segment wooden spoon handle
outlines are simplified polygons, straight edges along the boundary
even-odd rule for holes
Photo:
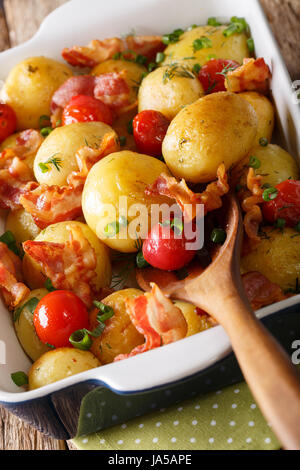
[[[297,370],[292,364],[289,357],[260,321],[254,316],[252,311],[242,299],[237,297],[228,299],[223,307],[223,315],[228,315],[228,320],[222,323],[231,340],[232,346],[245,378],[262,412],[280,441],[285,448],[291,450],[300,450],[300,376]]]

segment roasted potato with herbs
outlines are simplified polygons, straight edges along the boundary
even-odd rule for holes
[[[67,229],[68,226],[77,226],[82,230],[83,234],[89,242],[95,251],[97,259],[97,264],[96,271],[97,275],[96,282],[96,288],[99,289],[110,285],[112,272],[111,267],[109,251],[107,247],[103,244],[86,224],[76,221],[66,221],[55,224],[49,226],[40,233],[35,239],[37,241],[45,241],[59,243],[64,243],[69,241],[70,233]],[[44,287],[45,278],[43,274],[41,273],[39,264],[35,261],[26,253],[23,259],[23,272],[28,284],[32,288]]]
[[[41,230],[35,223],[30,213],[26,212],[25,209],[20,209],[18,210],[9,212],[6,221],[6,225],[5,229],[9,230],[13,233],[16,240],[17,244],[22,245],[23,241],[32,240],[36,238],[39,234]]]
[[[29,357],[32,361],[36,361],[39,357],[50,349],[48,346],[41,342],[37,335],[33,322],[33,312],[28,303],[31,299],[35,298],[40,300],[49,293],[46,289],[42,288],[31,291],[29,295],[25,298],[21,305],[18,306],[14,313],[14,324],[17,336],[24,350]]]
[[[163,204],[172,205],[172,199],[160,196],[145,196],[145,188],[153,183],[162,172],[169,173],[165,164],[157,159],[149,156],[125,150],[110,154],[94,165],[87,176],[82,198],[82,207],[86,221],[89,226],[105,244],[114,249],[126,253],[139,251],[139,238],[144,238],[150,228],[150,209],[152,204]],[[124,210],[127,203],[128,210],[122,216],[122,204]],[[134,226],[129,223],[133,221]]]
[[[172,173],[177,177],[193,183],[208,182],[215,179],[217,170],[220,164],[224,163],[227,170],[247,155],[253,145],[257,130],[257,117],[254,109],[247,101],[236,94],[225,92],[219,92],[201,98],[194,103],[184,108],[174,119],[169,126],[162,148],[163,155],[167,165]]]
[[[55,185],[62,186],[67,184],[67,177],[74,171],[78,171],[78,167],[75,155],[77,150],[82,147],[87,145],[93,148],[100,147],[103,136],[108,132],[113,130],[111,127],[101,122],[80,122],[57,128],[47,137],[39,149],[34,162],[34,171],[37,181],[41,184]],[[48,171],[44,171],[39,164],[42,163],[47,164]],[[59,160],[58,167],[53,163],[53,159]]]
[[[158,68],[145,77],[139,90],[138,100],[139,112],[146,110],[155,110],[161,112],[165,117],[171,121],[183,107],[194,102],[199,98],[204,95],[204,91],[202,85],[193,73],[191,68],[178,64]]]
[[[258,120],[258,125],[257,129],[256,142],[259,143],[260,138],[265,138],[269,141],[271,141],[273,131],[274,127],[274,119],[275,119],[273,106],[271,102],[268,98],[263,95],[252,91],[239,93],[239,96],[245,99],[252,105],[255,110]]]
[[[176,62],[184,62],[192,64],[198,63],[199,65],[203,65],[212,57],[217,58],[234,60],[240,64],[245,57],[249,57],[249,52],[247,44],[247,37],[245,33],[237,34],[233,34],[228,37],[223,36],[223,32],[228,26],[199,26],[185,32],[180,36],[179,41],[169,45],[164,52],[166,56],[163,65]],[[207,38],[202,47],[197,50],[194,41],[203,38]]]
[[[248,254],[242,257],[241,262],[241,267],[242,273],[253,271],[257,271],[264,275],[272,282],[276,283],[284,290],[291,289],[295,289],[296,285],[296,281],[300,276],[300,239],[299,232],[291,228],[277,229],[273,227],[262,227],[262,239],[255,249]]]
[[[39,128],[39,118],[43,115],[50,115],[50,105],[53,93],[69,78],[73,75],[71,69],[64,64],[52,59],[44,57],[32,57],[23,61],[14,67],[9,74],[0,95],[0,99],[12,107],[17,115],[18,129],[21,130],[29,128]]]
[[[28,374],[29,390],[33,390],[85,371],[101,366],[101,364],[97,358],[89,351],[85,351],[73,348],[64,347],[49,351],[42,355],[31,367]]]
[[[182,312],[184,316],[187,323],[188,328],[187,332],[186,337],[191,336],[195,334],[210,328],[212,325],[208,318],[209,317],[202,316],[197,313],[197,308],[193,305],[187,302],[174,300],[174,303]]]
[[[137,346],[144,343],[144,336],[139,333],[131,321],[130,317],[127,313],[125,303],[126,299],[131,299],[139,296],[143,294],[142,290],[132,289],[126,289],[115,292],[101,301],[105,304],[109,306],[114,310],[114,314],[110,319],[105,322],[106,326],[102,335],[97,338],[92,338],[93,343],[91,349],[91,350],[98,358],[102,364],[107,364],[113,362],[114,358],[120,354],[128,354]],[[97,319],[97,314],[100,312],[96,309],[91,312],[90,318],[91,328],[95,328],[98,324]]]

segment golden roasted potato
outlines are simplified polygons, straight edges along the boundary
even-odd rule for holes
[[[198,314],[195,306],[187,302],[175,300],[174,303],[182,312],[184,316],[188,326],[186,337],[190,336],[210,328],[213,325],[208,321],[208,317],[202,316]]]
[[[87,225],[78,221],[66,221],[55,224],[49,226],[40,233],[35,239],[37,241],[43,241],[61,243],[69,242],[70,233],[67,229],[68,226],[77,226],[82,230],[83,234],[89,242],[95,251],[97,259],[97,264],[96,271],[97,275],[96,282],[96,288],[99,289],[110,285],[112,272],[108,249],[97,237]],[[23,270],[26,281],[31,288],[36,288],[44,286],[45,278],[41,273],[40,266],[26,253],[23,260]]]
[[[257,118],[254,109],[247,101],[236,94],[225,92],[219,92],[201,98],[194,103],[186,107],[174,118],[169,127],[163,143],[162,151],[167,165],[172,173],[178,177],[194,183],[207,182],[215,179],[218,166],[223,162],[227,170],[248,154],[254,142],[257,130]]]
[[[1,152],[5,149],[15,147],[16,145],[17,138],[19,137],[20,133],[20,132],[13,134],[3,141],[0,146],[0,152]],[[23,161],[25,162],[32,171],[32,176],[34,179],[33,168],[34,160],[37,152],[27,156]]]
[[[61,186],[67,184],[67,178],[72,171],[77,171],[78,167],[75,155],[77,150],[83,146],[88,145],[97,148],[101,143],[103,137],[107,132],[112,131],[111,127],[101,122],[84,122],[82,123],[76,123],[56,128],[45,140],[38,151],[34,163],[34,171],[37,181],[41,184],[56,185]],[[59,170],[52,164],[48,165],[49,170],[45,172],[40,168],[39,164],[48,162],[52,158],[57,158],[61,161]]]
[[[147,73],[147,69],[142,65],[134,62],[122,60],[116,60],[112,59],[103,62],[95,67],[92,71],[92,75],[100,75],[105,73],[120,72],[125,71],[124,78],[130,89],[130,94],[129,99],[131,104],[137,100],[137,95],[140,84],[144,75],[142,75]]]
[[[258,120],[258,125],[256,139],[257,144],[261,138],[265,138],[269,141],[271,141],[274,125],[274,110],[273,106],[271,102],[268,98],[263,95],[253,91],[249,91],[240,93],[239,96],[245,99],[252,105],[255,110]]]
[[[180,38],[178,42],[169,45],[164,51],[166,56],[164,64],[184,61],[190,63],[196,63],[203,65],[208,61],[210,57],[234,60],[241,64],[245,57],[249,57],[249,52],[247,44],[247,37],[244,33],[240,34],[234,34],[229,37],[224,37],[223,32],[227,26],[199,26],[195,28],[185,32]],[[211,47],[204,47],[198,50],[194,50],[193,44],[195,40],[204,37],[211,41]]]
[[[125,150],[108,155],[93,166],[88,175],[83,192],[82,203],[83,212],[88,225],[104,243],[116,250],[123,252],[138,252],[138,238],[144,238],[150,228],[150,210],[152,204],[163,204],[172,205],[172,200],[161,196],[145,196],[145,188],[154,182],[162,172],[168,172],[167,165],[155,158]]]
[[[114,316],[107,320],[105,329],[101,336],[97,338],[92,338],[93,343],[91,349],[91,350],[100,361],[103,364],[111,363],[118,354],[128,354],[137,346],[144,343],[144,336],[137,331],[126,311],[125,302],[126,298],[131,299],[143,294],[143,292],[137,289],[125,289],[113,293],[101,301],[115,310],[114,311]],[[100,312],[96,309],[91,312],[90,318],[91,328],[95,328],[98,324],[96,316]]]
[[[68,347],[62,347],[47,352],[40,357],[32,366],[29,371],[28,377],[29,385],[29,390],[33,390],[82,372],[101,366],[101,364],[97,358],[90,352]]]
[[[11,106],[14,110],[17,116],[19,130],[30,128],[38,128],[40,115],[50,115],[50,104],[53,93],[69,78],[73,75],[71,69],[66,65],[55,60],[44,57],[32,57],[23,61],[17,65],[10,71],[1,93],[1,100]]]
[[[14,235],[17,243],[21,245],[24,241],[31,240],[38,236],[41,230],[37,226],[34,221],[30,213],[26,212],[25,209],[21,209],[14,211],[10,211],[7,217],[6,222],[6,230],[10,230]]]
[[[255,249],[241,259],[241,267],[242,273],[253,271],[257,271],[264,275],[272,282],[276,283],[284,290],[296,288],[296,279],[300,277],[300,240],[299,233],[292,228],[276,229],[273,227],[262,227],[263,237],[261,241]]]
[[[33,311],[29,308],[28,301],[34,298],[40,300],[49,292],[45,289],[37,289],[30,292],[30,293],[18,307],[14,313],[14,324],[17,336],[24,350],[29,357],[32,361],[36,361],[39,357],[50,349],[48,346],[41,342],[37,335],[33,322]]]
[[[204,95],[204,91],[200,82],[192,72],[191,68],[187,68],[182,64],[177,66],[167,66],[158,68],[145,77],[139,90],[138,100],[139,112],[145,110],[155,110],[161,112],[165,117],[171,121],[183,107],[194,102],[199,98]]]
[[[299,169],[295,160],[290,154],[277,145],[273,144],[268,144],[267,146],[255,145],[250,151],[247,157],[240,162],[233,170],[234,183],[245,187],[249,164],[250,157],[256,157],[259,161],[260,165],[259,168],[255,169],[255,173],[262,176],[262,184],[267,184],[274,186],[290,178],[297,180],[300,176]]]

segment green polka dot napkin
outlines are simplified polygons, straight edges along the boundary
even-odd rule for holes
[[[72,440],[77,448],[83,450],[206,450],[272,450],[280,448],[280,444],[272,432],[254,401],[245,382],[196,398],[190,399],[177,405],[134,419],[122,424],[82,437]]]

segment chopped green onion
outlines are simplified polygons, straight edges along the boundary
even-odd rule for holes
[[[82,350],[89,350],[92,344],[92,341],[86,329],[82,329],[76,331],[71,334],[69,338],[69,342],[76,348]]]
[[[218,244],[222,244],[225,242],[226,238],[226,231],[220,228],[214,228],[211,233],[211,241],[214,243]]]
[[[165,54],[162,52],[158,52],[156,55],[156,63],[160,63],[164,61],[163,60],[165,59]]]
[[[50,127],[45,127],[40,130],[41,134],[43,137],[47,137],[52,131],[53,129]]]
[[[126,144],[127,138],[125,137],[127,136],[121,136],[119,137],[120,145],[121,146],[127,145]]]
[[[99,301],[94,301],[93,304],[100,310],[102,314],[100,315],[99,313],[97,316],[97,320],[102,323],[113,316],[114,316],[114,312],[113,308]]]
[[[15,384],[16,385],[20,387],[28,384],[28,376],[23,371],[19,371],[11,374],[11,378]]]
[[[46,127],[50,126],[51,122],[50,116],[46,115],[41,115],[39,118],[39,128],[42,129]]]
[[[181,218],[177,218],[175,217],[171,222],[171,227],[176,234],[176,231],[178,235],[182,234],[183,230],[183,222]]]
[[[55,349],[55,346],[51,344],[46,342],[45,345],[51,349]]]
[[[248,38],[247,43],[248,49],[250,53],[253,53],[255,48],[254,43],[254,42],[253,38]]]
[[[284,227],[286,224],[286,220],[282,218],[278,218],[275,223],[275,226],[278,228],[284,228]]]
[[[151,72],[155,69],[157,65],[155,64],[157,63],[151,62],[148,64],[148,71]]]
[[[212,41],[208,38],[204,36],[201,36],[203,37],[194,40],[193,43],[193,50],[196,51],[200,50],[204,48],[211,48],[212,46]]]
[[[53,285],[51,279],[47,278],[45,282],[45,288],[50,292],[54,291],[56,290]]]
[[[268,201],[273,200],[277,197],[278,193],[278,190],[276,188],[272,187],[265,189],[262,195],[264,201]]]
[[[22,305],[15,310],[13,320],[15,322],[19,321],[20,317],[21,314],[24,308],[28,308],[32,315],[33,315],[36,308],[39,302],[39,299],[35,297],[33,297],[30,299]]]
[[[185,31],[181,29],[177,29],[172,32],[173,33],[163,35],[162,40],[162,42],[166,45],[172,44],[178,42],[180,38],[180,37],[184,32]]]
[[[265,147],[268,145],[268,139],[263,137],[259,139],[259,142],[260,146]]]
[[[298,222],[294,228],[296,231],[300,232],[300,222]]]
[[[119,60],[121,58],[121,54],[122,53],[118,52],[114,54],[113,53],[112,59],[115,60]]]
[[[198,75],[201,69],[201,65],[197,63],[195,64],[194,65],[192,69],[195,74]]]
[[[219,26],[222,24],[216,20],[216,17],[210,17],[209,19],[208,17],[207,24],[207,25],[212,26]]]
[[[131,120],[127,123],[127,132],[132,135],[133,133],[133,119]]]
[[[223,35],[226,37],[230,37],[232,35],[236,33],[240,34],[247,30],[248,29],[248,25],[245,19],[243,18],[239,18],[235,16],[231,18],[231,21],[228,27],[223,31]]]
[[[142,251],[141,251],[137,253],[136,258],[136,264],[138,268],[144,268],[149,266],[149,264],[145,259]]]
[[[258,169],[261,165],[261,164],[260,160],[256,157],[254,156],[250,156],[250,157],[249,161],[248,166],[254,168],[254,169]]]
[[[135,62],[139,64],[143,64],[142,65],[146,64],[147,60],[147,57],[144,56],[140,54],[138,54],[135,59]]]
[[[7,245],[10,250],[18,256],[20,256],[20,253],[18,248],[16,242],[15,238],[12,232],[8,230],[3,234],[0,237],[0,242],[1,242]]]
[[[198,27],[198,25],[197,24],[193,24],[189,27],[188,27],[187,31],[193,30],[194,29]]]
[[[45,173],[49,171],[49,167],[45,164],[46,163],[40,162],[38,165],[42,172],[43,173]]]
[[[105,236],[108,238],[109,238],[113,237],[119,233],[120,229],[119,223],[118,221],[114,221],[114,222],[109,223],[105,226],[104,231]]]

